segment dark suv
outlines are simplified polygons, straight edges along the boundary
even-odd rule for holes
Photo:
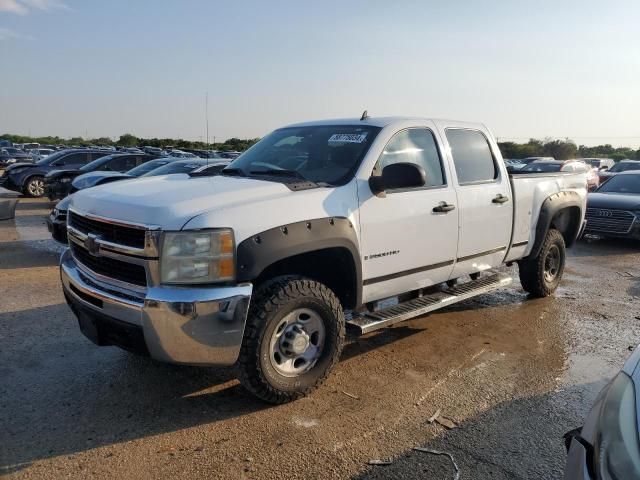
[[[0,178],[0,186],[34,197],[41,197],[45,194],[44,181],[45,175],[51,171],[62,168],[78,168],[92,161],[112,153],[104,151],[84,149],[75,149],[57,152],[35,163],[17,163],[8,167]]]
[[[73,179],[80,175],[91,172],[125,172],[145,163],[158,157],[153,155],[139,154],[111,154],[98,159],[78,168],[72,168],[66,167],[51,171],[44,176],[45,192],[50,201],[63,198],[74,191],[72,184]]]

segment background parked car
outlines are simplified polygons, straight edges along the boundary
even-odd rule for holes
[[[126,172],[144,163],[157,158],[156,156],[141,154],[113,154],[104,156],[89,163],[79,168],[66,168],[49,172],[44,178],[46,194],[49,199],[52,200],[63,198],[71,192],[72,188],[72,180],[81,174],[95,171],[118,172]]]
[[[0,150],[0,167],[6,167],[6,166],[18,163],[33,163],[34,159],[32,155],[20,149],[13,147],[5,147]]]
[[[106,176],[103,180],[112,181],[131,179],[138,177],[146,177],[179,173],[190,173],[198,176],[216,174],[229,164],[229,161],[222,161],[212,162],[206,159],[186,160],[172,160],[168,158],[160,158],[145,163],[133,169],[126,174],[115,178]],[[67,236],[66,229],[68,206],[72,195],[69,195],[58,203],[47,219],[47,226],[54,239],[63,244],[67,244]],[[85,188],[78,188],[75,191],[99,185],[99,176],[94,176],[100,172],[93,172],[77,177],[74,181],[83,184]],[[150,170],[144,170],[156,165],[160,165]],[[88,180],[93,178],[94,182]],[[82,179],[85,175],[87,179]]]
[[[600,181],[597,170],[584,162],[577,160],[548,160],[547,159],[534,161],[510,173],[534,173],[557,172],[586,173],[587,187],[589,191],[595,190],[598,186]]]
[[[190,152],[186,152],[181,150],[174,149],[169,152],[168,153],[169,156],[177,158],[199,158],[198,156]]]
[[[634,238],[640,240],[640,171],[626,171],[613,177],[603,184],[594,192],[589,194],[587,198],[586,226],[585,233],[595,234],[599,236]]]
[[[607,170],[615,165],[615,161],[611,159],[605,158],[581,158],[577,159],[586,163],[599,170]]]
[[[0,178],[0,185],[11,190],[18,191],[33,197],[41,197],[45,194],[44,181],[45,175],[51,171],[62,167],[77,168],[94,160],[102,157],[108,154],[108,152],[84,149],[82,150],[67,150],[55,153],[35,163],[17,163],[8,167]]]
[[[510,173],[517,171],[523,168],[531,163],[538,161],[551,161],[556,160],[552,157],[528,157],[521,159],[512,159],[508,162],[505,162],[507,166],[507,171]]]
[[[610,479],[640,479],[640,444],[638,434],[640,422],[636,400],[640,395],[640,348],[636,348],[619,373],[605,387],[597,397],[594,405],[585,420],[584,426],[565,434],[565,442],[568,452],[565,470],[565,480]]]
[[[616,163],[615,165],[608,169],[603,171],[601,170],[599,174],[601,182],[603,182],[616,175],[619,173],[626,171],[640,170],[640,160],[623,160]]]
[[[32,155],[34,161],[38,161],[56,152],[55,151],[55,150],[48,148],[40,148],[36,149],[33,149],[28,152]]]
[[[146,162],[126,172],[106,171],[95,171],[81,174],[73,179],[71,183],[71,193],[84,189],[116,181],[134,178],[140,176],[166,164],[178,160],[178,159],[170,157],[161,157],[147,162]]]

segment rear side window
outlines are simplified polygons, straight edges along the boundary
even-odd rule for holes
[[[87,164],[89,159],[87,153],[83,152],[78,152],[67,155],[60,159],[55,162],[55,166],[78,165]]]
[[[488,142],[486,138],[480,131],[461,129],[446,129],[446,136],[450,146],[459,184],[464,184],[480,182],[491,181],[498,177],[498,170],[496,165]]]
[[[432,132],[424,128],[414,128],[397,132],[387,144],[376,166],[376,173],[381,172],[386,166],[397,163],[410,163],[415,164],[423,168],[426,174],[426,186],[441,186],[445,184],[445,180],[442,168],[442,164],[436,142]]]
[[[127,171],[133,168],[137,165],[136,157],[118,157],[108,162],[108,170],[114,171],[123,172]]]

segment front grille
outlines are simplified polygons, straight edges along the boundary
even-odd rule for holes
[[[92,233],[100,236],[105,241],[142,249],[145,245],[145,230],[110,223],[81,216],[73,212],[69,212],[70,216],[69,221],[69,225],[81,232],[87,234]]]
[[[108,257],[99,257],[91,255],[88,251],[73,242],[70,242],[71,251],[76,260],[97,274],[120,281],[136,285],[143,286],[147,285],[145,268],[141,265],[133,264]]]
[[[632,226],[635,216],[630,212],[622,210],[592,208],[588,208],[586,214],[587,226],[586,231],[617,233],[628,233]]]

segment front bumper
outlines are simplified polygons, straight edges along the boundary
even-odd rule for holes
[[[624,238],[640,240],[640,220],[636,219],[632,224],[628,232],[615,232],[599,229],[590,228],[588,222],[584,232],[585,234],[598,236],[599,237]]]
[[[71,182],[62,183],[58,181],[47,182],[45,178],[45,195],[51,200],[62,199],[66,197],[71,191]]]
[[[564,475],[564,480],[594,480],[589,471],[587,460],[587,452],[584,445],[575,439],[571,439],[569,446]]]
[[[238,357],[243,336],[253,286],[248,284],[207,288],[149,287],[144,293],[128,291],[114,285],[106,284],[77,264],[67,249],[61,257],[60,270],[63,289],[67,301],[77,317],[83,334],[98,345],[114,345],[141,353],[147,353],[156,360],[177,364],[221,366],[234,364]]]
[[[52,235],[55,240],[63,244],[68,244],[67,231],[67,226],[66,213],[64,216],[60,215],[57,216],[53,213],[51,213],[46,220],[48,230]]]
[[[10,177],[6,169],[2,176],[0,176],[0,187],[1,187],[14,191],[21,192],[20,186],[14,183],[11,176]]]

